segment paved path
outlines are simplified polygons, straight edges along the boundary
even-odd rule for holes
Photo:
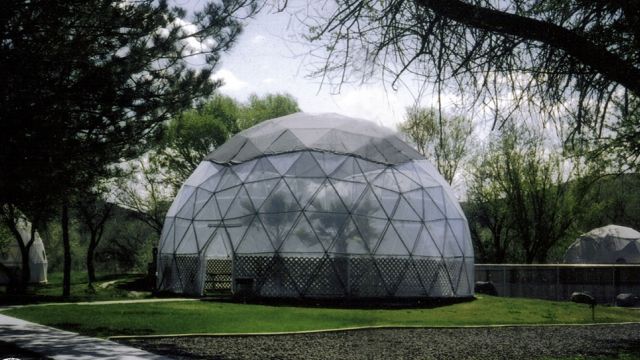
[[[63,360],[72,359],[76,360],[91,359],[146,359],[163,360],[168,358],[106,340],[89,337],[29,322],[23,320],[0,314],[0,339],[5,342],[12,343],[21,348],[42,354],[50,358]]]

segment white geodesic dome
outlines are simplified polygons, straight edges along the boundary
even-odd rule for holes
[[[44,245],[41,238],[36,231],[34,240],[29,252],[30,283],[47,283],[47,268],[48,264]],[[6,247],[0,251],[0,263],[10,269],[17,269],[22,267],[22,257],[20,249],[15,239],[12,237],[9,239],[4,239],[6,242]],[[19,220],[17,224],[17,229],[24,243],[31,237],[31,224],[24,220]],[[0,271],[0,284],[8,284],[10,281],[8,275]]]
[[[313,115],[299,113],[263,122],[236,135],[206,158],[183,185],[167,214],[159,246],[158,269],[158,289],[180,293],[199,294],[229,286],[234,293],[240,287],[256,296],[271,297],[468,297],[473,295],[473,250],[466,219],[449,186],[433,165],[389,130],[367,121],[353,119],[333,114]]]
[[[603,227],[597,228],[579,236],[568,248],[565,254],[564,259],[565,263],[578,263],[603,264],[626,263],[640,263],[640,233],[632,228],[615,225],[608,225]]]

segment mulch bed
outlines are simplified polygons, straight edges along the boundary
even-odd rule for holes
[[[306,334],[262,336],[182,337],[147,338],[119,340],[129,345],[178,359],[390,359],[538,359],[542,358],[581,355],[585,356],[612,355],[622,352],[640,356],[640,324],[635,324],[621,325],[514,327],[487,328],[407,329],[378,329]]]

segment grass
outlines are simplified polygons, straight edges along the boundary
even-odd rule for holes
[[[76,271],[71,273],[71,297],[62,297],[62,289],[63,275],[61,272],[48,274],[48,281],[46,284],[30,285],[26,294],[15,295],[0,291],[0,304],[4,305],[13,304],[45,303],[50,302],[70,302],[89,301],[112,300],[151,297],[151,292],[144,288],[144,275],[138,274],[120,274],[116,275],[108,274],[97,274],[97,281],[94,285],[93,290],[88,287],[87,275],[86,272]]]
[[[368,326],[449,326],[515,324],[554,324],[561,323],[582,324],[591,322],[591,310],[585,305],[563,302],[483,296],[474,301],[426,309],[415,308],[386,310],[317,308],[305,307],[252,305],[207,301],[95,305],[64,305],[50,306],[37,306],[12,309],[3,313],[24,319],[93,336],[106,337],[120,335],[131,335],[197,333],[235,333],[313,330]],[[640,311],[610,307],[596,307],[596,322],[640,322]]]

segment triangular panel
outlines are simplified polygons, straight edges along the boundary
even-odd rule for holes
[[[430,233],[426,227],[422,227],[413,250],[413,256],[442,257],[442,251],[439,246],[432,238]]]
[[[399,200],[399,193],[391,191],[376,187],[373,188],[373,189],[379,202],[380,202],[385,213],[385,216],[390,218],[394,212],[397,204]]]
[[[284,179],[286,183],[289,187],[294,196],[297,200],[301,208],[304,208],[308,206],[309,201],[315,194],[318,189],[322,184],[324,180],[323,178],[306,178],[288,177]]]
[[[301,150],[306,148],[304,144],[288,129],[282,132],[263,153],[268,154],[277,154],[285,152],[289,152],[293,150]]]
[[[339,155],[331,153],[323,152],[313,152],[312,154],[318,163],[325,174],[329,175],[335,171],[335,170],[347,157],[343,155]]]
[[[220,213],[225,217],[230,205],[235,199],[238,192],[242,186],[235,186],[237,187],[230,188],[216,193],[212,198],[216,200]]]
[[[201,188],[197,188],[196,191],[195,198],[194,211],[194,216],[196,216],[202,209],[212,196],[214,194],[210,192]]]
[[[370,250],[368,249],[368,245],[361,236],[352,219],[348,219],[347,222],[340,233],[335,240],[329,252],[337,254],[346,254],[350,255],[359,254],[371,254]]]
[[[193,216],[195,199],[196,197],[196,193],[195,190],[192,194],[177,212],[176,217],[177,217],[185,219],[191,219]]]
[[[401,192],[406,192],[414,190],[422,188],[421,187],[421,185],[417,182],[401,173],[400,171],[394,170],[393,172],[395,176],[398,185]]]
[[[267,158],[263,157],[258,160],[255,166],[252,171],[246,179],[245,182],[251,182],[260,180],[278,178],[281,176],[275,168]]]
[[[449,221],[446,221],[447,225],[445,228],[445,239],[443,245],[443,250],[444,248],[443,255],[445,257],[462,257],[463,255],[462,250],[455,237],[450,225]]]
[[[281,180],[273,189],[267,198],[259,209],[259,213],[281,213],[295,211],[299,211],[300,208],[296,200],[284,180]]]
[[[213,236],[207,245],[204,253],[207,258],[228,258],[231,253],[227,248],[227,244],[225,232],[223,229],[219,229]]]
[[[279,182],[279,179],[272,179],[270,180],[265,180],[257,182],[250,183],[246,183],[244,186],[248,193],[249,197],[252,202],[255,209],[259,209],[261,207],[265,200],[271,193],[276,184]]]
[[[174,223],[175,231],[175,246],[177,246],[182,240],[191,224],[190,220],[179,219],[175,219],[175,225]]]
[[[289,170],[294,162],[300,157],[300,153],[290,153],[286,154],[275,156],[268,157],[270,161],[274,167],[281,175],[285,175]]]
[[[407,220],[414,221],[418,222],[422,220],[405,199],[401,196],[399,200],[398,204],[392,218],[396,220]]]
[[[374,217],[386,219],[388,218],[378,200],[370,186],[364,192],[359,201],[353,210],[352,209],[353,214],[370,217]]]
[[[195,187],[199,185],[219,171],[219,168],[210,161],[202,161],[196,169],[189,177],[185,182],[186,185],[194,186]]]
[[[239,244],[244,236],[252,221],[257,221],[255,216],[250,216],[240,219],[232,219],[228,225],[220,228],[224,230],[231,244],[227,243],[227,248],[232,247],[234,251],[237,250]]]
[[[205,221],[193,221],[193,225],[195,232],[195,237],[201,249],[205,246],[210,239],[213,234],[217,229],[217,227],[209,222]]]
[[[195,220],[219,220],[222,218],[216,201],[215,196],[211,196],[209,199],[195,215]]]
[[[253,161],[250,161],[235,165],[232,168],[233,170],[240,180],[240,181],[244,182],[247,178],[254,168],[257,162],[256,160],[251,160]]]
[[[306,255],[308,256],[311,253],[322,254],[324,253],[324,249],[320,242],[312,230],[312,228],[304,216],[301,216],[298,222],[289,233],[286,239],[279,249],[279,253],[290,253],[299,254],[299,256]]]
[[[300,212],[287,212],[283,213],[263,213],[258,215],[275,249],[278,249],[289,233],[300,214]]]
[[[227,169],[227,170],[223,176],[217,188],[216,187],[216,192],[221,192],[219,191],[224,190],[238,185],[242,183],[240,179],[231,169]]]
[[[359,199],[364,190],[368,185],[361,183],[344,181],[336,180],[330,180],[333,186],[342,200],[347,209],[352,210]]]
[[[388,222],[388,219],[383,219],[356,215],[352,215],[352,218],[362,238],[366,240],[367,246],[372,251],[375,249],[381,237]]]
[[[351,179],[354,175],[361,174],[361,172],[355,158],[350,156],[345,158],[341,165],[336,168],[333,172],[329,174],[331,178],[340,179]]]
[[[396,192],[400,192],[398,186],[394,176],[390,167],[370,182],[375,186],[388,190]]]
[[[376,255],[393,256],[409,256],[409,251],[401,240],[400,237],[392,226],[389,226],[386,231],[381,240],[375,252]]]
[[[420,219],[424,219],[425,209],[425,194],[421,189],[416,190],[404,193],[402,195],[407,201],[411,207],[419,217]]]
[[[266,232],[262,225],[262,224],[256,217],[249,227],[243,239],[237,247],[236,252],[239,254],[248,254],[271,253],[275,251],[270,241],[267,236]]]
[[[217,173],[213,175],[203,182],[199,187],[208,191],[213,192],[217,189],[219,183],[224,174],[228,171],[228,168],[223,168],[225,169],[222,169]]]
[[[306,212],[306,215],[310,222],[314,232],[322,244],[325,249],[329,249],[335,238],[342,228],[348,216],[347,214],[325,213],[320,213]]]
[[[194,230],[193,225],[190,225],[187,230],[185,234],[180,242],[177,246],[176,253],[179,254],[199,254],[199,247]]]
[[[446,210],[445,205],[444,194],[444,189],[441,187],[432,187],[423,189],[430,200],[431,198],[432,204],[436,209],[432,209],[431,206],[427,209],[426,217],[429,219],[434,219],[439,218],[435,216],[440,216],[441,219],[445,218]]]
[[[326,177],[326,176],[320,166],[310,152],[303,152],[299,157],[296,162],[292,165],[290,167],[286,174],[287,176],[302,177],[309,177],[322,178]]]
[[[225,216],[226,219],[247,216],[255,213],[256,211],[253,206],[252,202],[245,188],[241,187],[236,197],[232,202]]]
[[[399,221],[395,220],[391,222],[403,242],[409,251],[412,252],[415,246],[416,241],[422,227],[422,224],[418,222],[406,221]]]
[[[314,211],[319,212],[342,213],[346,213],[348,212],[343,203],[341,199],[336,192],[330,182],[326,181],[320,188],[317,193],[314,199],[312,200],[308,209]]]

